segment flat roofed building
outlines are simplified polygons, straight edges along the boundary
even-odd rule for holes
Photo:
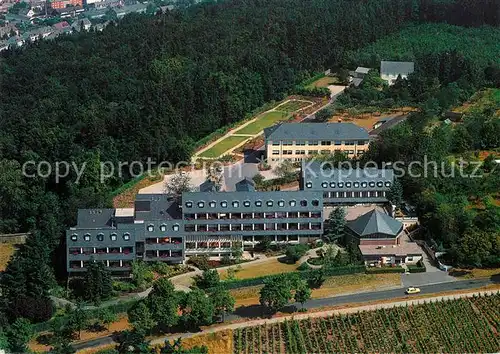
[[[137,195],[134,208],[116,209],[82,209],[78,210],[77,225],[66,231],[67,243],[67,269],[69,273],[84,272],[90,260],[103,261],[108,268],[115,274],[125,274],[130,272],[132,260],[141,259],[147,261],[163,261],[169,263],[182,263],[184,259],[184,251],[181,212],[178,205],[169,197],[165,195],[143,195]]]
[[[270,191],[266,192],[252,191],[237,191],[235,192],[207,193],[199,192],[183,193],[182,199],[183,205],[184,232],[186,236],[186,254],[203,254],[220,255],[230,253],[232,246],[242,244],[250,247],[261,241],[266,237],[270,237],[272,242],[279,243],[290,243],[309,242],[319,238],[322,234],[322,220],[323,206],[322,193],[307,191]]]
[[[369,141],[369,135],[367,130],[351,123],[283,123],[264,129],[267,161],[270,165],[276,165],[286,160],[295,162],[313,158],[316,154],[332,154],[336,152],[341,152],[345,153],[350,157],[361,155],[368,149]]]
[[[359,169],[339,169],[326,162],[312,161],[304,161],[301,167],[301,174],[299,184],[301,190],[321,191],[323,194],[323,200],[325,205],[344,205],[367,204],[382,204],[388,202],[387,193],[394,182],[394,171],[390,169],[377,169],[373,168]]]

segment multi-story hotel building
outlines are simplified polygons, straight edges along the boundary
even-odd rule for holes
[[[252,181],[246,179],[238,183],[234,192],[218,192],[204,182],[203,191],[183,193],[181,205],[166,195],[138,195],[133,209],[83,209],[78,212],[77,225],[67,230],[67,269],[70,273],[83,271],[91,260],[102,261],[115,273],[126,273],[130,271],[131,262],[136,259],[147,261],[161,261],[171,263],[182,263],[187,255],[197,255],[204,254],[217,257],[231,253],[233,247],[253,246],[267,236],[275,243],[290,243],[309,242],[321,237],[323,230],[323,197],[321,192],[312,191],[266,192],[256,192]]]
[[[377,169],[373,168],[359,169],[343,169],[333,168],[329,163],[314,161],[303,161],[301,168],[301,172],[299,184],[301,189],[305,191],[317,191],[323,193],[323,200],[325,205],[344,205],[367,204],[382,204],[388,202],[387,193],[390,189],[394,181],[394,171],[391,169]]]
[[[280,163],[286,160],[294,162],[309,159],[318,154],[332,154],[336,152],[346,153],[351,158],[361,155],[368,150],[369,140],[370,139],[367,130],[351,123],[283,123],[264,129],[267,162],[272,166]]]

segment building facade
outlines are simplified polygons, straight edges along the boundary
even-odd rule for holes
[[[392,266],[406,264],[415,264],[422,259],[423,254],[421,248],[415,243],[410,241],[404,229],[403,223],[376,209],[375,209],[346,224],[345,231],[348,240],[355,242],[358,245],[366,265],[369,266]]]
[[[267,161],[271,166],[279,164],[286,160],[296,162],[311,158],[319,154],[332,154],[336,152],[341,152],[346,154],[351,158],[361,155],[367,151],[370,139],[367,130],[351,123],[283,123],[264,129],[265,136],[266,156]]]
[[[229,256],[235,247],[251,247],[268,236],[274,243],[289,243],[310,242],[320,238],[323,232],[323,204],[322,193],[313,191],[265,192],[255,191],[252,181],[245,180],[237,184],[237,192],[219,192],[214,189],[201,192],[184,192],[179,203],[166,195],[158,194],[138,194],[133,208],[121,209],[83,209],[78,212],[77,225],[66,231],[67,257],[67,269],[70,274],[84,271],[91,260],[103,261],[113,273],[124,274],[130,271],[132,261],[139,259],[150,262],[157,261],[175,264],[184,262],[186,256],[203,254],[213,257]]]
[[[394,171],[390,169],[343,169],[333,168],[329,163],[314,161],[302,162],[299,184],[301,190],[308,191],[315,191],[323,193],[323,200],[325,205],[344,205],[367,204],[383,204],[388,202],[387,194],[394,182]]]

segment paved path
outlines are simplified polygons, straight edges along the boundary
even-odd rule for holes
[[[247,141],[257,137],[261,135],[262,131],[255,134],[246,134],[236,133],[236,132],[258,120],[262,115],[272,112],[284,112],[288,115],[301,111],[314,105],[314,102],[306,100],[294,99],[289,99],[271,109],[259,114],[254,118],[248,121],[243,124],[231,129],[228,133],[196,152],[192,157],[192,161],[195,161],[199,158],[205,158],[199,155],[203,154],[206,151],[210,149],[215,145],[227,138],[233,136],[240,136],[247,137],[247,139],[225,151],[219,156],[216,158],[219,158],[224,155],[231,154],[235,150],[246,143]],[[279,107],[284,105],[289,102],[304,102],[309,103],[309,105],[292,112],[281,111]]]
[[[163,343],[165,339],[171,339],[198,335],[204,333],[210,333],[230,328],[238,328],[261,323],[270,323],[270,321],[278,321],[293,318],[297,319],[324,315],[325,316],[343,311],[359,311],[365,309],[374,309],[374,306],[403,306],[414,301],[423,301],[421,300],[413,300],[408,296],[409,301],[400,301],[389,304],[373,305],[362,305],[358,307],[348,309],[325,311],[312,314],[295,314],[291,316],[272,319],[254,319],[262,315],[264,309],[259,305],[238,308],[234,313],[226,316],[226,322],[237,320],[254,318],[253,320],[237,323],[230,324],[209,329],[205,331],[194,333],[175,334],[156,339],[152,343]],[[309,309],[361,303],[383,300],[388,300],[405,296],[404,287],[397,289],[361,293],[318,299],[313,299],[304,304],[304,308]],[[500,280],[486,279],[476,279],[439,284],[427,285],[421,287],[421,294],[426,295],[449,291],[461,291],[474,289],[493,284],[500,284]],[[105,345],[113,344],[114,342],[111,336],[72,345],[77,350]],[[284,310],[293,311],[301,306],[300,304],[291,304]],[[450,295],[452,296],[437,297],[432,299],[438,299],[451,298],[458,295]],[[429,302],[429,297],[424,300]],[[462,296],[471,296],[469,295],[459,295]]]

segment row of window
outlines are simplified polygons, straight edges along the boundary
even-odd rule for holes
[[[152,232],[155,230],[155,226],[153,224],[149,224],[147,227],[148,232]],[[165,232],[167,229],[167,225],[163,224],[159,226],[160,231]],[[172,227],[172,231],[179,231],[180,228],[178,224],[174,224]]]
[[[318,150],[308,150],[310,151],[302,150],[295,150],[295,155],[304,155],[308,154],[311,155],[315,155],[319,153],[324,154],[330,154],[333,152],[330,150],[322,150],[318,152]],[[340,152],[349,154],[353,154],[356,152],[353,150],[335,150],[335,152]],[[293,150],[283,150],[281,155],[292,155],[294,154]],[[272,155],[280,155],[280,150],[272,150]],[[358,155],[364,154],[364,150],[358,150]]]
[[[357,145],[364,145],[368,142],[363,140],[356,141],[350,140],[346,140],[348,141],[280,141],[276,141],[271,144],[274,146],[294,146],[292,145],[299,146],[316,146],[321,145],[325,146],[332,145]]]
[[[105,236],[101,233],[100,233],[96,235],[96,240],[101,242],[104,241]],[[128,241],[129,241],[131,237],[129,233],[124,233],[122,236],[123,240]],[[109,237],[111,241],[116,241],[118,237],[116,233],[112,233]],[[86,241],[91,241],[91,235],[88,233],[83,236],[83,240]],[[70,238],[73,242],[79,241],[78,240],[78,235],[76,234],[72,234]]]
[[[270,207],[274,207],[274,200],[269,200],[265,202],[266,206]],[[299,203],[300,206],[304,207],[308,206],[308,200],[301,200]],[[233,208],[237,208],[241,205],[239,201],[233,201],[231,204]],[[262,207],[264,201],[258,200],[253,203],[257,207]],[[197,204],[198,208],[205,208],[205,202],[200,200]],[[227,208],[229,204],[227,201],[222,201],[219,205],[223,208]],[[288,204],[292,207],[294,207],[298,204],[296,200],[290,200]],[[279,207],[284,207],[286,203],[284,200],[281,200],[276,203]],[[207,204],[211,208],[215,208],[218,204],[214,201],[212,201]],[[192,201],[188,201],[184,204],[188,208],[192,208],[194,204]],[[245,207],[251,207],[251,201],[245,201],[241,204]],[[319,200],[314,200],[311,202],[312,206],[319,206],[320,203]]]
[[[374,182],[376,181],[365,182],[367,181],[357,182],[359,181],[353,182],[330,182],[324,181],[320,184],[322,188],[351,188],[351,187],[358,188],[366,188],[370,187],[373,188],[376,186],[380,188],[385,187],[389,188],[393,184],[389,181],[384,182],[382,181]],[[308,189],[313,187],[312,181],[309,181],[305,184]]]

